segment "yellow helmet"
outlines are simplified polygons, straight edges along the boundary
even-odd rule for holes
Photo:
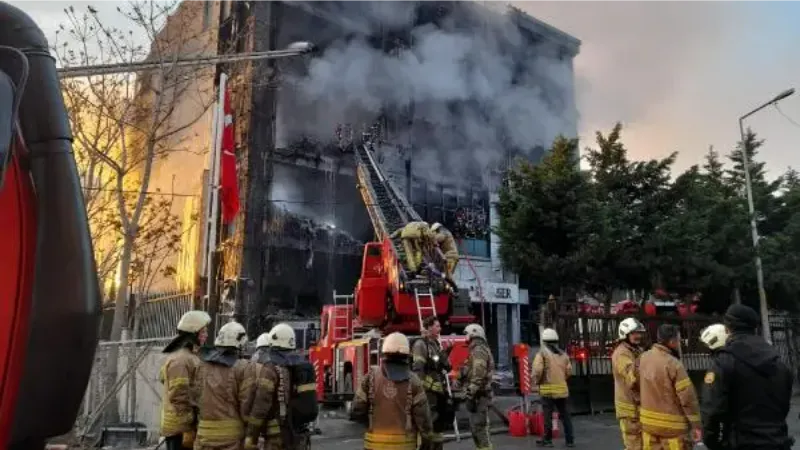
[[[279,323],[272,328],[269,333],[270,337],[271,345],[273,347],[290,350],[296,349],[295,332],[291,326],[285,323]]]
[[[486,336],[484,328],[478,324],[470,324],[465,328],[464,333],[470,340],[477,337],[486,340]]]
[[[177,330],[188,333],[197,333],[207,326],[211,323],[211,318],[205,311],[193,310],[185,313],[178,322]]]
[[[410,355],[410,347],[408,338],[403,334],[395,331],[384,338],[382,346],[382,353],[387,354],[395,354]]]

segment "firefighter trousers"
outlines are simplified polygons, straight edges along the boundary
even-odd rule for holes
[[[446,270],[445,270],[447,278],[451,279],[452,281],[454,273],[454,272],[457,265],[459,261],[459,257],[450,257],[446,256]]]
[[[689,441],[688,436],[676,437],[672,437],[670,438],[652,435],[646,432],[642,432],[642,438],[643,450],[692,450],[693,446]]]
[[[406,255],[406,262],[408,267],[408,271],[413,273],[417,271],[422,262],[423,257],[419,239],[403,238],[402,241]]]
[[[548,442],[552,440],[553,420],[553,412],[558,411],[560,419],[563,425],[564,436],[567,443],[574,443],[573,427],[569,410],[567,404],[567,398],[556,399],[543,397],[542,402],[545,432],[543,437],[543,441]]]
[[[638,418],[621,418],[619,421],[623,441],[625,450],[642,450],[642,436],[641,425]]]
[[[483,395],[475,400],[475,409],[470,411],[470,431],[477,450],[492,450],[492,445],[490,440],[489,425],[489,411],[490,397]]]
[[[421,437],[421,441],[419,450],[442,450],[443,446],[443,435],[437,428],[437,424],[439,420],[439,401],[440,395],[434,392],[426,391],[426,395],[431,412],[431,416],[434,427],[433,431],[431,432],[429,436]]]
[[[167,450],[184,450],[183,443],[183,437],[182,433],[177,435],[169,436],[164,439],[164,448]]]

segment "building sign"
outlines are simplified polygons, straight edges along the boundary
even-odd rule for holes
[[[460,286],[469,290],[470,298],[472,302],[478,302],[512,304],[528,304],[527,299],[520,298],[518,285],[511,283],[496,283],[490,282],[481,284],[480,289],[474,281],[471,282],[461,282]]]

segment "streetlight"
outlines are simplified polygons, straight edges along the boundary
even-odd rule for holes
[[[292,42],[286,49],[225,55],[188,58],[181,58],[165,63],[170,67],[188,67],[254,60],[275,59],[297,56],[311,52],[315,47],[309,42]],[[132,72],[140,72],[162,68],[163,62],[141,61],[143,62],[92,65],[61,68],[56,70],[61,79]]]
[[[768,106],[773,105],[782,100],[794,94],[795,90],[792,88],[782,92],[772,99],[742,116],[739,118],[739,122],[745,178],[748,207],[753,245],[755,252],[754,260],[756,268],[756,272],[760,303],[760,313],[762,324],[762,332],[764,339],[771,343],[771,336],[766,295],[764,284],[763,268],[759,248],[759,237],[755,212],[754,205],[750,172],[750,162],[748,153],[749,149],[746,145],[746,138],[743,124],[743,120]]]

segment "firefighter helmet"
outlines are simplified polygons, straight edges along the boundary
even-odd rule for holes
[[[559,339],[557,332],[553,329],[551,328],[547,328],[542,331],[541,340],[545,342],[557,342]]]
[[[257,348],[268,347],[270,347],[272,344],[271,340],[271,336],[269,332],[265,333],[263,333],[257,338],[256,345]]]
[[[381,350],[383,354],[395,354],[410,355],[410,347],[408,338],[403,334],[395,331],[384,338]]]
[[[272,347],[290,350],[296,349],[295,334],[295,330],[289,325],[285,323],[279,323],[270,330],[269,334]]]
[[[431,226],[431,231],[433,232],[437,232],[442,226],[442,224],[437,222]]]
[[[211,318],[205,311],[193,310],[185,313],[180,319],[177,326],[177,330],[188,333],[197,333],[210,324]]]
[[[486,336],[484,328],[478,324],[469,324],[465,329],[464,334],[467,335],[470,340],[477,337],[485,340]]]
[[[247,342],[246,330],[240,323],[233,321],[226,324],[221,327],[215,341],[214,345],[218,347],[233,347],[240,348],[244,346]]]
[[[622,321],[619,325],[618,329],[618,333],[619,339],[626,339],[628,335],[634,332],[645,332],[645,328],[639,321],[634,318],[627,318]]]
[[[728,337],[728,333],[726,328],[723,324],[717,323],[719,324],[713,324],[705,328],[702,332],[700,338],[701,341],[712,350],[718,349],[725,345]]]

